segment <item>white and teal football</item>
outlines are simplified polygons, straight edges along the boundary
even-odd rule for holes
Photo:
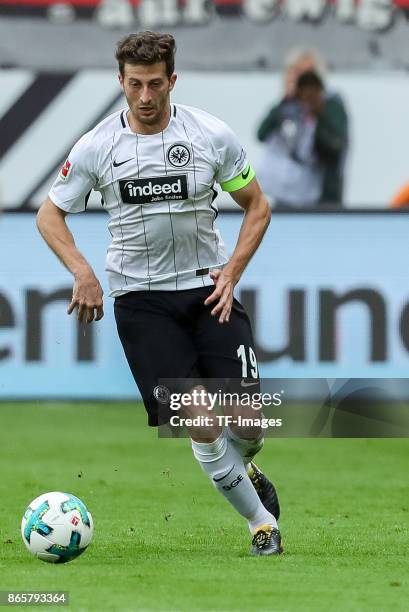
[[[92,540],[93,532],[93,521],[91,515],[82,501],[73,495],[60,492],[50,492],[39,496],[31,502],[24,514],[21,525],[22,538],[28,550],[40,560],[52,563],[63,563],[73,560],[84,552]]]

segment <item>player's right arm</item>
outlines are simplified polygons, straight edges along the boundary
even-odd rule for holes
[[[71,273],[74,278],[73,294],[71,303],[69,304],[67,312],[71,314],[75,308],[78,308],[78,320],[88,323],[100,320],[103,316],[103,290],[90,265],[76,247],[74,239],[65,221],[67,212],[56,206],[49,196],[39,209],[37,216],[37,226],[41,234],[48,245]]]
[[[94,320],[98,320],[103,317],[102,288],[91,267],[76,247],[74,239],[65,221],[66,213],[79,213],[85,211],[89,194],[93,188],[97,188],[98,178],[98,161],[97,156],[99,148],[93,132],[88,132],[75,144],[52,186],[47,199],[38,211],[37,222],[38,229],[49,246],[73,275],[74,279],[73,294],[72,300],[68,307],[68,315],[78,308],[78,320],[89,323]]]

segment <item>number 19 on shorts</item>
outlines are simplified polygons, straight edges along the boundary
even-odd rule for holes
[[[246,347],[242,343],[237,350],[237,356],[241,359],[242,365],[242,377],[247,378],[251,377],[254,378],[258,378],[258,370],[257,359],[254,350],[250,347]],[[250,375],[249,371],[250,369]]]

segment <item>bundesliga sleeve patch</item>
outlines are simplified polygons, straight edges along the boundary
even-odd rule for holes
[[[61,180],[65,181],[67,180],[72,169],[72,165],[69,161],[68,159],[67,159],[61,169],[60,172],[59,176]]]
[[[252,181],[255,176],[255,171],[249,164],[239,175],[227,181],[220,184],[223,191],[229,192],[233,192],[238,190],[246,186]]]

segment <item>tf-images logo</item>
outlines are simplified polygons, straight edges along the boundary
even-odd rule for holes
[[[187,166],[190,162],[191,158],[191,154],[189,148],[185,145],[181,143],[176,143],[169,147],[167,154],[167,159],[170,164],[175,167],[181,168]]]
[[[184,200],[188,198],[187,175],[170,175],[163,177],[159,177],[143,178],[119,181],[120,189],[123,202],[129,204],[146,204],[169,200]]]

